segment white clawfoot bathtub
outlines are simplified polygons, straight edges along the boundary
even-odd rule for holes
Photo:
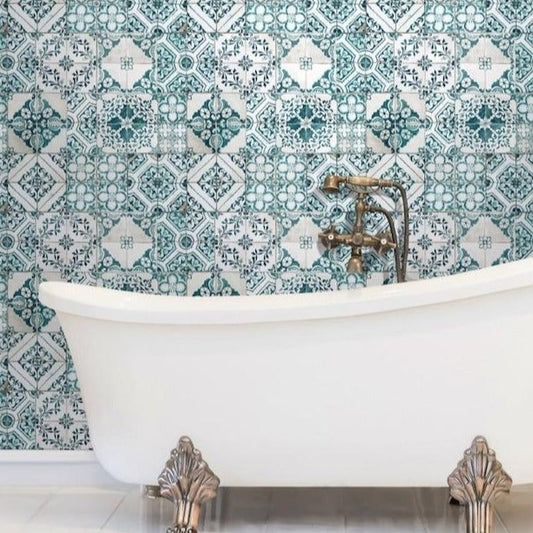
[[[442,486],[474,436],[483,433],[516,483],[533,482],[533,263],[531,259],[449,277],[352,291],[293,295],[204,298],[153,296],[49,281],[40,285],[40,301],[56,310],[72,352],[87,413],[94,451],[105,469],[120,481],[153,485],[179,437],[188,434],[226,486]]]

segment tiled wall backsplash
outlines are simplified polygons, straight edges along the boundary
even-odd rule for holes
[[[0,7],[0,448],[84,448],[90,444],[75,374],[55,317],[37,303],[36,288],[41,279],[58,279],[176,295],[256,294],[353,288],[367,283],[378,284],[392,279],[392,258],[366,253],[367,276],[346,275],[347,249],[328,252],[318,246],[317,233],[333,224],[347,232],[353,220],[353,198],[345,193],[333,198],[319,189],[328,173],[363,174],[399,180],[407,187],[411,212],[408,278],[442,275],[528,256],[533,246],[533,4],[528,0],[129,0],[7,0]],[[400,222],[399,201],[380,194],[377,200],[394,209]],[[368,231],[378,232],[384,221],[369,217]]]

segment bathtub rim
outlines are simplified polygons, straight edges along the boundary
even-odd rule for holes
[[[287,294],[239,296],[225,296],[213,298],[144,294],[59,281],[45,281],[39,285],[39,299],[45,305],[59,312],[111,321],[152,324],[175,324],[188,325],[211,324],[237,324],[335,318],[371,314],[457,301],[521,288],[533,285],[533,258],[531,258],[455,275],[383,286],[368,287],[364,289],[300,294]]]

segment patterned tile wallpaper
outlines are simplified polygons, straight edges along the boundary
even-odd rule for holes
[[[2,1],[0,11],[0,448],[85,448],[90,443],[70,357],[53,312],[40,306],[35,293],[39,280],[55,279],[179,295],[249,294],[343,289],[392,280],[392,258],[365,253],[368,275],[345,274],[348,249],[324,250],[317,243],[317,233],[333,225],[346,232],[353,221],[353,198],[346,192],[333,198],[319,189],[328,173],[358,173],[399,180],[407,187],[411,212],[408,278],[442,275],[530,255],[533,244],[533,7],[530,0],[12,0]],[[375,199],[392,210],[400,223],[398,198],[380,194]],[[374,233],[384,228],[383,220],[369,215],[366,228]]]

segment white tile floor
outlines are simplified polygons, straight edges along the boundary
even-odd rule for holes
[[[464,531],[462,509],[447,505],[447,489],[248,489],[226,488],[221,490],[216,500],[206,506],[202,532],[261,533],[327,533],[338,532],[361,533],[459,533]],[[0,533],[93,533],[103,531],[110,533],[164,533],[172,518],[173,512],[171,503],[161,499],[150,500],[142,496],[138,487],[118,486],[114,487],[45,488],[31,487],[0,487]],[[511,496],[502,499],[497,506],[494,533],[533,533],[533,485],[514,487]]]

